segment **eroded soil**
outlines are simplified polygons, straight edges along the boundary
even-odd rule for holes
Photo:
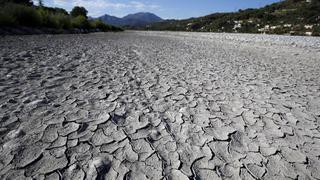
[[[0,179],[138,179],[269,179],[320,179],[320,38],[252,35],[196,33],[142,32],[125,32],[123,33],[102,33],[82,35],[50,35],[1,37],[0,44]]]

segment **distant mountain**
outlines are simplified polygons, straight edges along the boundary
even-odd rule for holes
[[[124,20],[130,23],[134,24],[136,24],[131,22],[135,22],[134,21],[139,24],[140,23],[144,24],[145,23],[149,24],[150,23],[158,22],[162,21],[162,18],[161,18],[154,14],[146,12],[147,13],[139,12],[141,13],[130,14],[122,18]]]
[[[123,18],[120,18],[106,14],[98,18],[96,18],[102,20],[102,21],[111,25],[120,26],[125,25],[122,23],[124,23],[122,19]]]
[[[254,9],[239,10],[238,12],[224,13],[217,13],[201,17],[182,20],[167,20],[157,23],[150,24],[144,27],[145,30],[160,30],[183,31],[219,32],[255,33],[281,34],[304,35],[311,35],[320,36],[320,0],[282,0],[282,1],[268,5],[262,8]]]
[[[97,18],[98,19],[99,19],[106,23],[116,26],[123,26],[132,28],[136,28],[145,26],[148,24],[154,23],[157,22],[161,22],[163,19],[154,14],[146,12],[139,12],[141,13],[130,14],[121,18],[113,16],[107,14]]]

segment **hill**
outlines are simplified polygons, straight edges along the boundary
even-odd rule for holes
[[[107,14],[97,18],[106,23],[116,26],[124,26],[130,28],[134,28],[145,27],[147,24],[154,23],[162,21],[162,18],[161,18],[154,14],[146,12],[139,12],[141,13],[130,14],[121,18],[113,16],[111,16]]]
[[[104,22],[109,22],[109,24],[111,24],[115,26],[122,26],[123,24],[123,23],[122,19],[117,17],[106,14],[98,18],[95,19],[99,19]]]
[[[286,0],[280,2],[271,4],[259,9],[253,9],[239,10],[238,12],[226,13],[217,13],[197,18],[193,18],[182,20],[168,20],[157,23],[150,24],[144,27],[145,30],[160,30],[183,31],[217,32],[228,32],[251,33],[287,34],[300,35],[320,35],[320,0]]]

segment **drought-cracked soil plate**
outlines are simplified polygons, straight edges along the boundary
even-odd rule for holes
[[[129,32],[120,33],[102,33],[79,35],[6,36],[0,39],[0,179],[174,179],[320,179],[320,58],[320,38],[259,35],[153,32]]]

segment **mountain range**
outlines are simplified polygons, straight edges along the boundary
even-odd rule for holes
[[[99,17],[95,19],[99,19],[104,22],[111,25],[123,27],[132,28],[138,28],[143,27],[149,24],[163,21],[163,19],[156,15],[152,13],[146,12],[138,12],[140,13],[130,14],[125,16],[121,18],[114,16],[113,16],[106,14],[100,17]]]
[[[146,25],[143,29],[146,30],[160,30],[183,31],[217,32],[226,32],[249,33],[287,34],[298,35],[309,35],[320,36],[320,0],[282,0],[282,1],[268,5],[264,7],[255,9],[249,8],[251,9],[239,10],[238,12],[224,13],[216,13],[201,17],[181,20],[166,20],[159,22]]]

